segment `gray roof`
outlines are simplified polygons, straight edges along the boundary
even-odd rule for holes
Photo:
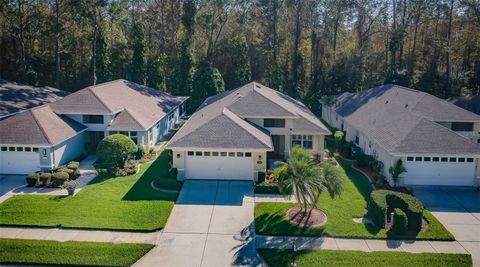
[[[480,121],[480,116],[462,109],[452,104],[423,92],[391,84],[387,84],[354,94],[342,94],[337,102],[335,110],[348,123],[371,138],[388,151],[392,153],[427,153],[460,154],[480,154],[480,146],[467,138],[437,123],[437,121]]]
[[[295,118],[295,126],[303,132],[319,134],[331,134],[328,130],[305,105],[283,94],[255,82],[252,82],[237,89],[219,94],[206,99],[185,125],[175,135],[169,142],[168,147],[195,147],[261,149],[273,150],[270,134],[266,131],[249,123],[244,119],[253,117],[268,118]]]
[[[466,95],[468,96],[455,97],[448,99],[448,101],[460,107],[469,111],[477,114],[480,115],[480,96],[478,95]]]
[[[44,105],[20,113],[0,121],[0,144],[36,145],[56,145],[76,135],[87,128],[87,127],[66,117],[55,114],[49,105]]]
[[[124,80],[113,81],[88,87],[80,90],[62,99],[51,104],[55,112],[63,114],[111,114],[120,113],[114,119],[111,129],[120,129],[120,127],[126,127],[122,129],[135,129],[142,130],[147,129],[162,117],[179,105],[185,101],[188,97],[177,97],[161,91]]]
[[[67,95],[67,92],[51,87],[36,87],[0,79],[0,118],[15,114],[21,111],[35,107],[58,100]]]

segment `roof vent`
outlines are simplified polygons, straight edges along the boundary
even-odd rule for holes
[[[261,86],[257,84],[254,85],[258,88],[261,88]]]
[[[408,102],[405,106],[406,109],[409,105]]]
[[[386,104],[388,104],[389,103],[388,99],[385,103]]]

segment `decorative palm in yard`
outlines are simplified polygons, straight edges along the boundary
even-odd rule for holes
[[[341,171],[336,167],[327,161],[320,163],[316,162],[312,157],[312,153],[298,146],[294,146],[286,163],[281,163],[283,166],[275,170],[274,173],[278,180],[280,190],[282,193],[294,195],[298,203],[302,205],[302,209],[294,215],[300,218],[310,217],[313,208],[317,208],[317,201],[321,193],[326,190],[332,197],[341,194],[342,188]]]
[[[390,175],[391,174],[393,182],[394,182],[394,187],[396,187],[398,182],[398,181],[403,173],[407,172],[407,170],[405,166],[403,164],[402,160],[398,159],[393,166],[390,166],[389,171]]]

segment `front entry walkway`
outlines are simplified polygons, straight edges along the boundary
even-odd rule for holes
[[[135,266],[155,266],[159,264],[163,266],[260,266],[264,264],[256,252],[255,248],[253,220],[254,208],[253,187],[252,182],[232,181],[208,181],[193,180],[185,182],[167,223],[159,239],[158,246],[151,251],[136,263]]]
[[[41,195],[66,195],[67,193],[65,189],[57,188],[47,188],[27,187],[25,180],[26,175],[0,175],[0,203],[1,203],[12,197],[16,195],[28,194]],[[80,162],[79,169],[78,168],[80,175],[77,180],[79,184],[75,190],[75,195],[85,186],[98,175],[93,165],[96,159],[96,155],[90,155]],[[7,188],[6,190],[2,188]]]

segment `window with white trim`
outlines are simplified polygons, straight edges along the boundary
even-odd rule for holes
[[[292,147],[296,145],[297,145],[305,149],[312,149],[313,147],[313,137],[310,135],[292,135]]]

